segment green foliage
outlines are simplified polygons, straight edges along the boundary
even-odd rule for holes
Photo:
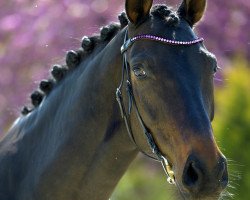
[[[216,113],[213,126],[219,145],[229,161],[230,184],[229,191],[234,194],[234,199],[247,200],[249,199],[250,183],[250,115],[250,67],[248,62],[240,58],[236,58],[231,67],[226,69],[224,75],[224,79],[225,81],[222,87],[216,89]]]
[[[110,200],[151,200],[155,199],[160,200],[174,200],[175,192],[175,187],[168,184],[166,177],[161,167],[160,163],[152,161],[141,159],[143,158],[137,158],[131,165],[129,169],[119,183],[115,191]]]

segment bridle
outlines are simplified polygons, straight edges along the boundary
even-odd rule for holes
[[[127,61],[127,56],[126,52],[132,45],[135,41],[142,40],[149,40],[171,45],[191,45],[202,42],[205,39],[201,38],[198,38],[194,40],[188,41],[181,41],[171,40],[156,36],[144,34],[145,35],[138,35],[132,38],[128,38],[128,33],[126,29],[123,46],[122,44],[121,48],[121,54],[123,55],[122,76],[120,84],[116,91],[116,98],[119,105],[120,110],[122,118],[124,119],[128,134],[131,140],[134,144],[139,150],[141,152],[147,156],[157,161],[161,162],[163,168],[167,176],[167,181],[171,184],[175,184],[175,178],[174,173],[171,166],[166,158],[162,154],[160,150],[156,144],[154,139],[152,135],[149,131],[144,122],[139,112],[134,96],[131,83],[130,74],[130,68]],[[132,133],[131,125],[129,119],[131,113],[132,105],[134,106],[137,118],[143,131],[152,152],[157,158],[147,154],[141,149],[139,147],[136,142]],[[122,96],[122,87],[124,83],[125,73],[127,78],[126,83],[126,87],[128,98],[128,115],[125,109]]]

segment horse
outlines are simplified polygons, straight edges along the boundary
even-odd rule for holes
[[[69,50],[66,55],[66,63],[62,65],[53,65],[50,79],[41,81],[38,89],[30,95],[33,107],[24,107],[22,114],[13,124],[9,131],[0,142],[0,200],[104,200],[109,198],[118,182],[139,152],[143,153],[147,156],[160,162],[165,170],[168,182],[176,185],[182,198],[191,200],[220,198],[228,183],[227,161],[215,141],[211,125],[214,115],[213,77],[218,67],[215,56],[207,50],[203,43],[203,39],[197,37],[194,31],[194,26],[201,20],[206,8],[206,0],[183,0],[179,7],[175,10],[165,5],[153,5],[153,0],[125,0],[125,12],[119,15],[120,24],[111,24],[102,28],[100,35],[90,37],[84,36],[79,50]]]

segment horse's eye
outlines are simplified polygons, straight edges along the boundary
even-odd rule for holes
[[[137,66],[133,68],[133,71],[136,77],[141,78],[145,78],[147,75],[144,69],[138,66]]]

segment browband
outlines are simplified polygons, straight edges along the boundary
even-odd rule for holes
[[[135,41],[140,40],[150,40],[160,42],[171,45],[183,45],[187,46],[202,42],[205,40],[203,38],[199,38],[189,41],[180,41],[172,40],[164,38],[157,36],[145,34],[142,35],[138,35],[132,38],[130,38],[124,42],[124,43],[121,47],[121,53],[123,54]]]

